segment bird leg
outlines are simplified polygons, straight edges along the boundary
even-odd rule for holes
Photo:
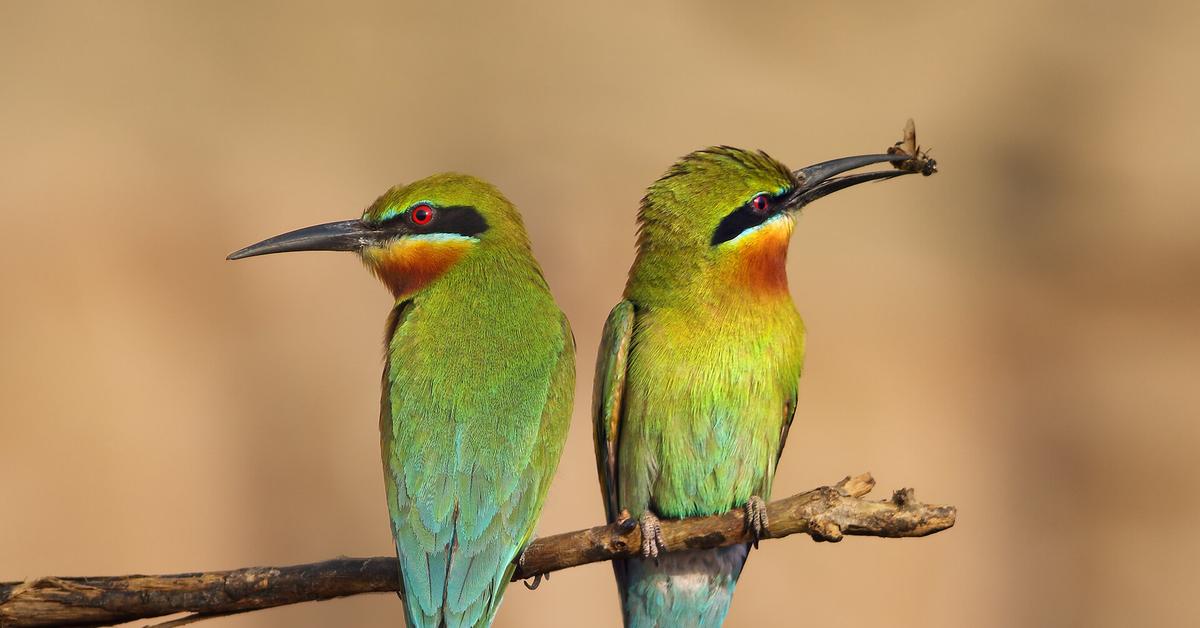
[[[657,561],[660,551],[666,551],[665,541],[663,540],[661,523],[657,517],[647,509],[638,520],[641,531],[642,537],[641,553],[644,558],[653,558]]]
[[[744,508],[745,514],[745,521],[747,529],[751,532],[754,538],[753,547],[757,550],[759,541],[762,538],[768,533],[768,517],[766,504],[760,496],[755,495],[750,497]]]

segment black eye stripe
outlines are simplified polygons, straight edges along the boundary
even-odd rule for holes
[[[786,192],[775,195],[766,195],[767,207],[765,211],[756,211],[754,205],[758,195],[725,216],[713,232],[711,242],[713,246],[732,240],[747,230],[760,225],[777,214],[782,205],[782,199]]]
[[[441,207],[431,206],[433,210],[433,218],[424,224],[415,224],[412,220],[409,211],[398,214],[379,224],[385,229],[395,229],[414,234],[428,234],[437,233],[454,234],[472,237],[478,236],[489,228],[485,218],[473,206],[455,206]]]

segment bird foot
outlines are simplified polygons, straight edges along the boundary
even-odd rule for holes
[[[521,581],[528,590],[536,590],[540,585],[543,580],[550,581],[550,573],[539,573],[528,579]],[[526,553],[529,547],[537,539],[537,534],[532,534],[527,543],[515,560],[518,569],[523,570],[526,564]]]
[[[656,558],[656,563],[660,552],[667,550],[663,539],[661,523],[657,517],[649,511],[645,511],[638,520],[642,535],[641,553],[644,558]]]
[[[522,584],[529,590],[537,590],[543,580],[550,582],[550,573],[538,573],[533,578],[522,581]],[[532,583],[529,581],[532,580]]]
[[[768,517],[766,504],[762,498],[758,496],[751,496],[745,506],[745,520],[746,526],[753,536],[753,548],[758,549],[759,540],[765,537],[768,533]]]

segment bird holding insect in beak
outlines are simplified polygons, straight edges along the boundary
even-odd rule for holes
[[[492,185],[467,175],[441,174],[387,191],[357,219],[305,228],[265,240],[231,254],[230,260],[278,252],[324,250],[355,252],[391,292],[395,300],[387,324],[380,421],[383,467],[393,536],[399,558],[403,603],[410,628],[490,626],[520,554],[531,538],[566,438],[574,391],[574,342],[568,322],[553,300],[515,207]]]
[[[756,538],[769,534],[765,505],[796,406],[796,393],[805,353],[805,328],[789,294],[785,263],[796,214],[807,204],[830,193],[869,181],[885,179],[922,170],[900,169],[836,176],[875,163],[912,161],[914,156],[902,153],[851,157],[817,164],[794,172],[764,153],[717,146],[687,155],[650,187],[640,207],[638,248],[622,301],[609,314],[597,360],[593,408],[597,461],[608,520],[641,525],[643,557],[614,562],[625,625],[632,628],[721,626],[750,547],[742,545],[710,550],[682,550],[664,554],[659,518],[679,518],[745,509],[747,525]]]

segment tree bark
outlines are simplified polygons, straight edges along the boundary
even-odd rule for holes
[[[195,614],[163,625],[179,626],[203,618],[372,592],[391,592],[399,590],[397,559],[391,557],[340,558],[317,563],[280,567],[255,567],[226,571],[151,576],[137,575],[106,577],[45,577],[22,582],[0,583],[0,628],[47,626],[97,626],[187,612]],[[875,486],[870,474],[864,474],[767,504],[768,528],[762,539],[779,538],[803,532],[817,541],[838,542],[845,534],[893,538],[926,536],[955,525],[956,508],[916,502],[911,489],[897,490],[890,499],[875,501],[861,499]],[[576,566],[639,555],[642,534],[635,520],[628,519],[611,524],[537,539],[524,553],[512,580],[524,579]],[[754,542],[741,509],[720,515],[661,521],[666,550],[706,549]]]

